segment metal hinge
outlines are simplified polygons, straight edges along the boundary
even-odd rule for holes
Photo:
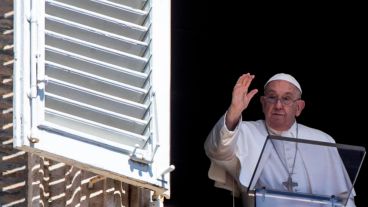
[[[143,152],[138,148],[140,147],[137,143],[134,148],[134,149],[130,155],[130,159],[134,161],[141,162],[139,163],[148,164],[146,165],[153,163],[154,157],[159,147],[159,145],[157,144],[154,149],[152,153],[148,154],[148,155]]]

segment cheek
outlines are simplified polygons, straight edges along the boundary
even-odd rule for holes
[[[265,105],[263,101],[261,99],[261,102],[262,112],[265,113]]]
[[[265,105],[261,108],[263,109],[263,113],[266,114],[270,114],[272,110],[272,107],[268,105]]]

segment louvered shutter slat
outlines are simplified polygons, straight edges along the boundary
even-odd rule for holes
[[[67,83],[57,80],[50,79],[48,83],[47,88],[47,92],[58,96],[62,96],[69,99],[75,100],[82,103],[94,103],[94,107],[95,106],[117,113],[122,114],[136,118],[143,118],[145,114],[148,109],[148,105],[139,104],[139,103],[117,98],[112,96],[107,96],[107,94],[98,92]]]
[[[66,113],[89,120],[109,126],[129,131],[139,134],[143,134],[145,127],[146,129],[147,121],[133,118],[115,113],[99,108],[62,97],[50,94],[46,94],[46,107],[54,110]]]
[[[147,17],[148,13],[145,11],[125,6],[121,4],[117,4],[110,1],[98,0],[99,1],[93,0],[85,0],[81,1],[71,0],[57,0],[60,2],[68,4],[76,7],[108,16],[119,19],[123,19],[126,21],[137,24],[142,25]]]
[[[142,26],[125,21],[114,18],[85,10],[72,6],[61,3],[55,2],[46,2],[46,13],[52,16],[54,16],[89,26],[102,30],[116,34],[126,36],[126,37],[138,40],[143,40],[148,30],[148,26]]]
[[[103,31],[90,27],[62,19],[50,16],[46,16],[46,22],[47,30],[52,31],[56,33],[74,38],[78,38],[83,37],[83,41],[93,42],[99,45],[113,49],[120,50],[131,54],[136,55],[142,56],[147,49],[148,45],[147,43],[135,40]]]
[[[119,144],[127,146],[133,147],[137,144],[140,146],[144,146],[148,140],[148,136],[139,135],[131,132],[108,127],[82,118],[63,113],[62,112],[50,109],[46,109],[46,118],[50,123],[42,126],[41,128],[52,128],[53,131],[59,129],[59,132],[63,133],[82,134],[86,134],[83,137],[89,136],[88,137],[91,141],[95,141],[99,144],[105,143],[106,139],[107,140],[111,141],[111,145]],[[86,130],[83,131],[79,130],[82,128]],[[129,150],[132,151],[132,149]]]
[[[101,92],[103,92],[110,95],[119,97],[138,102],[143,102],[148,92],[147,90],[141,88],[135,87],[109,80],[104,79],[98,76],[95,76],[92,74],[83,73],[68,67],[51,63],[46,63],[46,73],[49,77],[57,79],[77,85]]]
[[[107,63],[123,67],[130,68],[138,68],[138,70],[143,70],[146,65],[148,60],[145,58],[141,58],[141,57],[103,47],[95,44],[82,41],[78,39],[71,38],[57,34],[49,32],[47,32],[46,37],[46,44],[66,51],[72,51],[77,54],[87,57],[106,62]]]
[[[116,3],[131,7],[136,9],[140,9],[142,10],[145,8],[143,7],[147,5],[148,0],[110,0],[108,1]]]
[[[85,72],[94,74],[98,76],[110,79],[116,81],[120,81],[136,87],[143,87],[145,82],[147,81],[148,75],[144,73],[124,68],[104,62],[100,61],[73,53],[55,48],[54,47],[46,46],[46,52],[47,60],[54,63],[59,64],[63,64],[64,66],[71,67],[77,70]]]

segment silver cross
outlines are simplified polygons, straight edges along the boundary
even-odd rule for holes
[[[292,181],[292,179],[290,175],[289,174],[287,181],[283,182],[283,184],[287,189],[290,193],[291,192],[293,191],[293,187],[299,186],[298,185],[298,183]]]

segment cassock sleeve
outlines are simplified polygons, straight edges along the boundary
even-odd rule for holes
[[[236,156],[236,141],[235,137],[238,132],[239,121],[238,125],[234,131],[229,131],[225,124],[225,120],[226,114],[221,117],[209,134],[205,142],[204,146],[206,154],[210,159],[211,163],[208,174],[209,178],[215,181],[215,186],[217,187],[226,189],[234,192],[235,196],[239,194],[238,181],[233,179],[238,177],[239,167],[239,162]]]

